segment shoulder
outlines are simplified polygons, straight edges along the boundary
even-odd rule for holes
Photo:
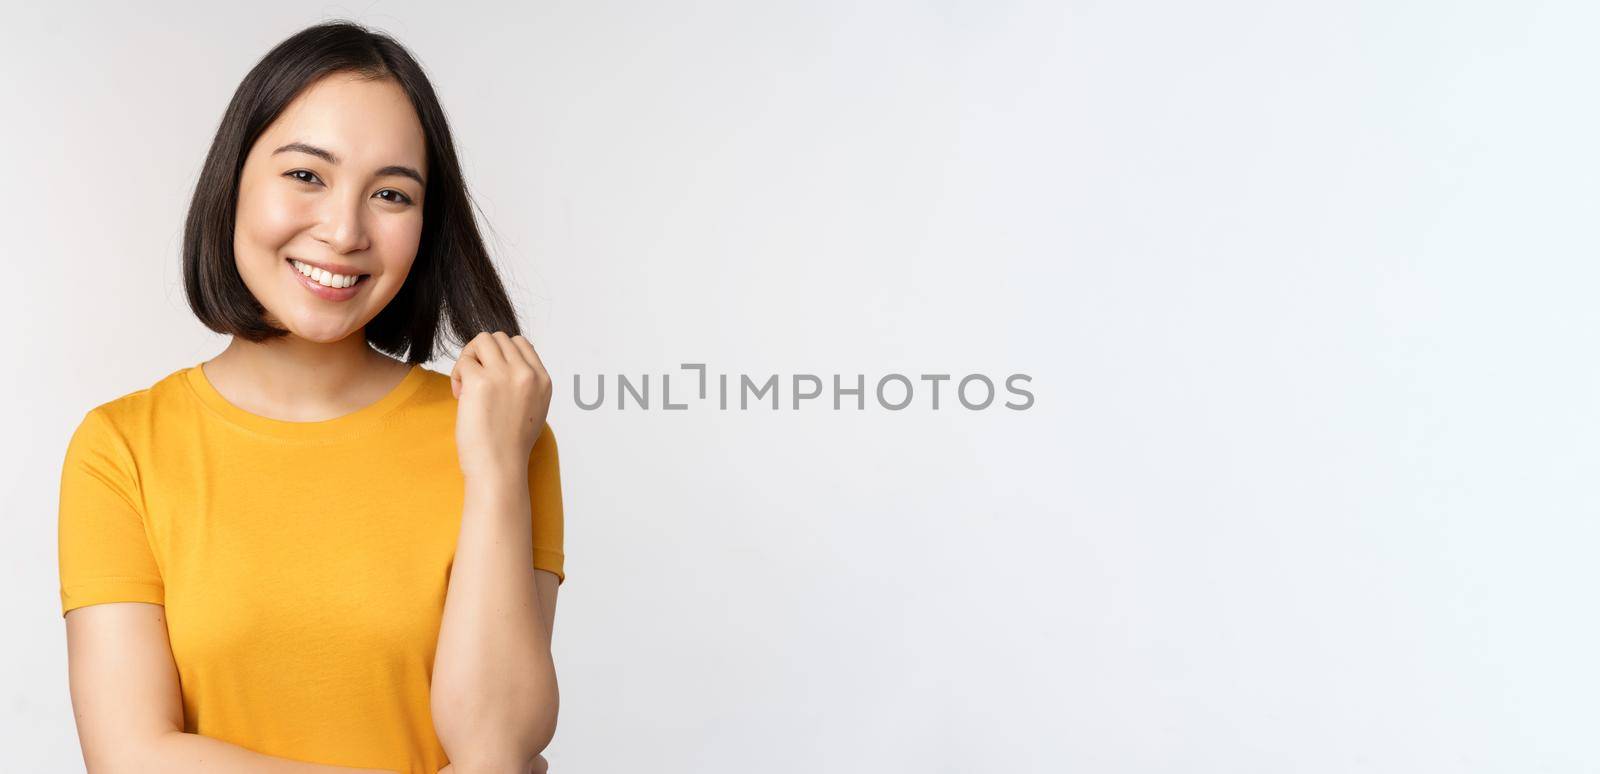
[[[453,401],[454,397],[451,390],[449,374],[430,369],[425,366],[418,366],[424,381],[423,391],[436,395],[442,390],[443,396]]]
[[[98,443],[116,442],[126,447],[128,439],[148,436],[157,420],[179,417],[185,407],[191,405],[189,387],[185,382],[189,368],[185,367],[173,371],[152,384],[95,404],[83,413],[74,432],[75,438]]]
[[[422,421],[430,425],[441,423],[447,426],[453,425],[457,404],[457,400],[452,393],[449,375],[419,365],[420,383],[415,392],[408,396],[402,407],[402,413],[408,422]]]

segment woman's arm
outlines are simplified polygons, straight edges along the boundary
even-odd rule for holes
[[[171,774],[205,774],[221,772],[253,774],[399,774],[380,769],[362,769],[313,764],[265,755],[212,738],[183,732],[182,700],[162,605],[140,602],[90,604],[65,613],[68,647],[69,686],[75,718],[88,774],[159,771]]]
[[[554,735],[559,699],[551,648],[551,627],[538,584],[554,587],[555,574],[533,568],[531,510],[526,463],[466,479],[460,534],[450,575],[433,670],[431,705],[437,736],[459,773],[490,772],[517,774],[528,771]]]
[[[559,696],[551,651],[551,624],[541,594],[556,580],[554,573],[533,568],[531,482],[551,395],[551,381],[531,344],[524,336],[484,331],[467,343],[452,370],[452,391],[458,400],[455,430],[458,456],[465,484],[462,515],[432,670],[430,705],[437,737],[458,774],[521,774],[530,770],[555,733]],[[553,453],[553,436],[548,436],[546,449]]]

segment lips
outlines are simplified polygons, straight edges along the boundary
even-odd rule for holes
[[[352,285],[343,288],[326,286],[302,273],[292,262],[299,259],[290,258],[285,260],[285,265],[300,285],[321,299],[331,301],[343,301],[355,297],[367,285],[371,274],[360,274]],[[329,271],[334,271],[324,265],[301,261],[320,268],[324,268]],[[356,274],[352,271],[348,274]]]

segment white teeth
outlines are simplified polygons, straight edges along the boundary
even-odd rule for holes
[[[325,286],[339,288],[349,287],[354,284],[360,277],[334,274],[310,265],[298,260],[291,260],[294,267],[304,275],[311,278]]]

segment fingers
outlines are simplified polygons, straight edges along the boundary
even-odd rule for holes
[[[459,399],[465,380],[478,378],[484,367],[473,352],[470,342],[458,358],[451,371],[452,391],[455,397]]]
[[[525,365],[537,375],[543,374],[548,379],[548,373],[542,361],[530,341],[520,334],[513,336],[501,331],[484,331],[473,337],[463,348],[451,372],[452,392],[459,398],[464,378],[477,375],[485,370]]]
[[[504,357],[497,344],[493,343],[493,338],[490,332],[481,332],[465,343],[451,371],[452,392],[459,399],[465,377],[470,376],[475,377],[487,367],[497,362],[504,363]]]
[[[491,338],[495,343],[504,363],[511,366],[518,367],[525,365],[531,366],[527,361],[524,355],[513,342],[511,336],[502,331],[491,332]]]
[[[512,341],[516,346],[530,365],[534,367],[536,371],[547,372],[542,361],[537,354],[532,345],[524,336],[519,335],[512,338]]]
[[[506,363],[505,355],[497,339],[499,332],[490,332],[486,331],[478,333],[469,344],[479,361],[488,368],[503,367]]]

